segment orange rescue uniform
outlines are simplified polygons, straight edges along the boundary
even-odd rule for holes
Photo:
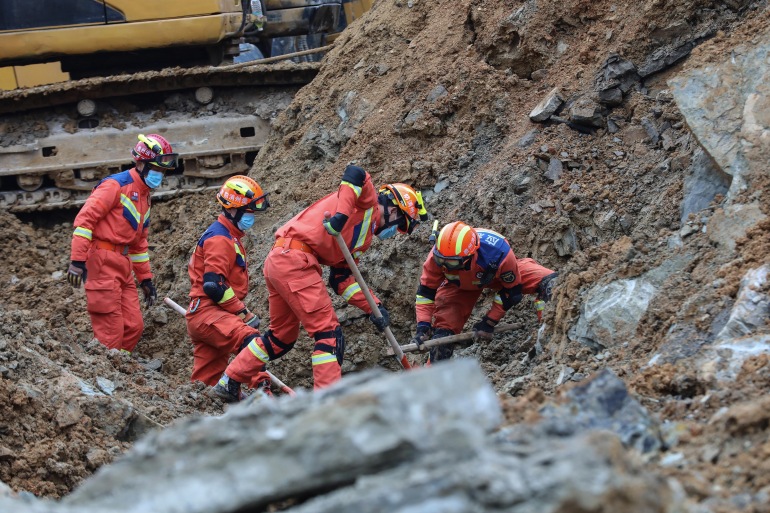
[[[220,214],[217,220],[209,226],[199,240],[189,261],[188,268],[191,283],[190,302],[186,315],[187,329],[193,345],[194,360],[191,381],[200,381],[210,386],[215,385],[227,366],[230,355],[238,353],[244,343],[259,334],[258,330],[244,323],[238,314],[246,308],[243,302],[249,288],[246,253],[241,241],[244,233],[231,222],[224,214]],[[203,290],[204,276],[210,272],[224,278],[224,284],[228,287],[219,303],[212,300]]]
[[[132,270],[139,282],[153,277],[150,269],[147,238],[150,214],[150,188],[144,183],[136,169],[132,168],[105,178],[96,186],[76,217],[71,245],[71,261],[86,261],[87,279],[85,283],[87,307],[91,320],[94,336],[108,348],[133,351],[142,333],[144,325],[139,304],[138,293]]]
[[[265,260],[263,271],[269,294],[270,328],[262,337],[253,340],[231,363],[225,372],[231,379],[254,387],[259,380],[254,377],[264,370],[266,362],[279,358],[292,349],[298,337],[300,323],[315,341],[312,362],[315,389],[326,387],[340,379],[344,344],[341,328],[322,278],[322,265],[330,267],[329,285],[350,304],[370,314],[371,310],[334,237],[327,232],[322,223],[325,212],[346,214],[349,218],[340,232],[352,255],[356,260],[370,247],[374,233],[382,221],[378,203],[378,196],[368,173],[362,173],[360,177],[344,177],[337,193],[330,194],[315,203],[284,224],[275,234],[275,244]]]
[[[513,251],[505,238],[496,232],[485,229],[477,229],[480,245],[473,257],[468,270],[446,270],[435,263],[432,250],[424,263],[415,305],[417,321],[430,323],[436,331],[459,333],[472,313],[474,307],[484,289],[491,289],[497,291],[492,306],[486,315],[490,319],[497,322],[504,316],[505,312],[522,299],[522,282],[517,260]]]

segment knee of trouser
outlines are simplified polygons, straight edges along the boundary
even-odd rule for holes
[[[270,345],[264,343],[261,336],[257,333],[253,333],[246,336],[241,346],[241,350],[246,349],[254,356],[261,361],[266,364],[271,360],[270,353],[266,346]]]
[[[336,356],[337,362],[341,366],[344,358],[345,342],[341,327],[337,326],[334,330],[315,333],[314,338],[316,342],[314,347],[314,351],[318,351],[328,353]],[[335,346],[332,346],[322,341],[334,338],[335,342]]]
[[[280,358],[290,351],[294,347],[296,340],[286,343],[275,336],[271,330],[267,330],[261,337],[263,343],[272,361],[273,360]]]

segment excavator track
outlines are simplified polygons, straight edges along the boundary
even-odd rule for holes
[[[125,75],[84,79],[37,87],[0,92],[0,211],[27,212],[78,207],[84,203],[93,188],[103,176],[131,167],[129,153],[139,133],[159,133],[168,138],[180,156],[180,169],[166,176],[162,185],[154,191],[153,198],[164,199],[187,193],[218,188],[224,176],[246,172],[269,134],[271,117],[288,105],[300,87],[313,79],[319,68],[319,63],[289,63],[241,67],[221,67],[179,68]]]

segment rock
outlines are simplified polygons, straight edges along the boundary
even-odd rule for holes
[[[602,65],[600,70],[595,79],[595,90],[599,92],[606,91],[610,89],[617,88],[624,94],[631,90],[640,80],[636,68],[632,62],[616,54],[610,54]]]
[[[571,121],[580,125],[585,125],[593,127],[600,128],[604,126],[604,120],[601,106],[592,99],[587,96],[582,96],[575,101],[569,109],[569,113]]]
[[[726,194],[730,185],[730,176],[723,172],[703,149],[698,147],[695,152],[689,167],[685,172],[685,176],[683,188],[684,195],[681,207],[680,221],[684,224],[691,213],[697,212],[709,206],[717,194]]]
[[[552,181],[560,180],[563,170],[563,163],[559,159],[555,158],[551,158],[549,162],[548,168],[544,175],[544,177]]]
[[[83,412],[78,404],[73,402],[68,402],[61,405],[57,410],[55,420],[58,426],[61,428],[67,427],[78,423],[83,416]]]
[[[589,380],[567,391],[564,395],[566,402],[562,404],[547,404],[539,412],[543,418],[541,422],[547,431],[570,435],[593,429],[606,429],[617,434],[625,446],[634,448],[642,453],[657,451],[662,447],[658,422],[649,415],[645,408],[629,395],[624,382],[606,368],[598,373]]]
[[[564,101],[561,95],[559,88],[553,88],[548,94],[530,113],[529,116],[530,120],[534,122],[541,122],[546,120],[557,111]]]
[[[600,351],[628,340],[634,336],[639,322],[645,313],[650,302],[657,290],[650,282],[642,278],[627,280],[619,280],[604,286],[595,287],[589,291],[581,308],[581,314],[577,322],[569,331],[568,335],[571,340],[576,341],[596,351]]]
[[[721,62],[685,72],[670,80],[669,84],[678,108],[685,118],[687,125],[704,149],[713,159],[722,171],[734,177],[727,196],[729,201],[746,187],[752,176],[765,177],[770,151],[767,139],[770,132],[770,120],[767,116],[770,78],[770,68],[767,64],[770,53],[770,32],[766,29],[750,41],[735,48]]]
[[[520,139],[517,144],[520,148],[524,148],[528,147],[533,144],[539,131],[536,129],[532,129]]]
[[[663,70],[671,66],[689,54],[694,46],[694,42],[687,41],[678,45],[663,47],[656,50],[648,57],[643,65],[638,68],[638,73],[641,78],[645,78],[653,74]]]
[[[766,218],[759,204],[755,202],[750,204],[736,204],[727,206],[714,212],[707,225],[707,233],[711,241],[730,252],[735,250],[736,241],[745,235],[748,230]]]
[[[599,102],[605,105],[610,106],[616,106],[621,104],[623,100],[623,94],[619,87],[612,88],[599,92]]]
[[[483,450],[486,435],[503,420],[496,395],[476,363],[469,360],[457,360],[414,372],[391,374],[368,372],[344,378],[342,382],[319,393],[306,393],[271,401],[249,401],[231,407],[223,417],[191,418],[144,437],[124,456],[82,483],[62,504],[83,512],[107,511],[138,512],[157,511],[195,513],[265,509],[270,503],[309,494],[324,495],[390,469],[402,480],[408,467],[427,468],[419,463],[425,456],[449,456],[451,461],[442,461],[437,470],[467,467],[456,464],[489,453]],[[408,503],[436,500],[443,492],[426,495],[424,487],[418,487]],[[470,475],[476,474],[481,466],[469,465]]]
[[[654,122],[648,117],[644,117],[640,122],[646,133],[650,143],[651,144],[656,146],[660,139],[660,135]]]

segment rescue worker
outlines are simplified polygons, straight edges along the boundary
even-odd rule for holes
[[[389,325],[389,313],[375,296],[382,317],[378,318],[372,312],[360,287],[347,264],[334,236],[341,235],[356,260],[369,248],[375,235],[381,239],[391,238],[396,232],[411,234],[420,221],[428,218],[421,195],[408,185],[397,183],[383,185],[376,191],[368,173],[360,167],[347,165],[338,191],[324,197],[301,212],[277,230],[273,247],[266,258],[263,269],[269,296],[270,329],[250,343],[229,365],[214,390],[223,400],[232,402],[239,400],[241,382],[253,388],[255,379],[269,361],[279,358],[292,349],[298,337],[300,323],[315,341],[311,360],[315,389],[327,387],[340,379],[345,345],[343,334],[330,297],[322,280],[322,265],[330,267],[329,286],[350,304],[370,315],[370,319],[381,332]],[[335,214],[326,218],[325,214]]]
[[[150,192],[161,184],[165,172],[176,167],[177,157],[168,141],[158,134],[140,135],[132,153],[135,168],[108,176],[98,183],[75,218],[71,249],[71,262],[67,271],[68,282],[77,289],[83,282],[94,335],[105,347],[129,352],[133,351],[142,333],[144,325],[138,299],[138,293],[132,271],[139,283],[147,307],[152,306],[158,297],[150,269],[147,238],[150,219]]]
[[[557,277],[558,273],[541,265],[532,258],[517,259],[522,285],[522,294],[535,296],[534,304],[538,319],[538,321],[542,321],[542,313],[545,307],[545,303],[550,301],[554,284]]]
[[[205,231],[198,241],[188,264],[191,285],[190,302],[186,315],[187,329],[192,342],[194,359],[191,381],[200,381],[213,387],[227,366],[230,355],[236,353],[258,335],[259,317],[249,310],[243,302],[249,290],[249,280],[245,250],[242,241],[246,231],[254,224],[256,212],[264,212],[269,206],[267,196],[256,181],[246,176],[237,175],[227,179],[217,193],[216,198],[222,209],[217,219]],[[265,373],[262,377],[262,385],[269,388],[269,376]]]
[[[410,341],[420,347],[433,335],[434,339],[460,333],[484,289],[491,289],[497,292],[491,307],[481,320],[473,326],[474,339],[492,339],[495,327],[508,310],[522,300],[523,286],[516,257],[505,237],[491,230],[472,227],[462,222],[457,221],[448,224],[441,229],[432,250],[424,263],[416,298],[416,309],[417,325],[415,337]],[[430,348],[429,362],[449,359],[455,349],[451,344]]]

